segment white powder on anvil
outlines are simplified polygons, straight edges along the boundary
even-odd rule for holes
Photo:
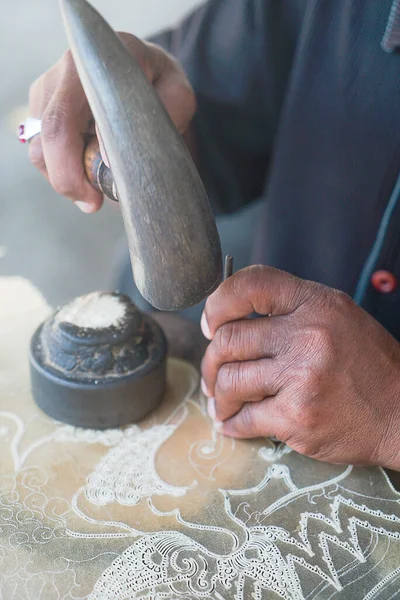
[[[94,292],[86,296],[80,297],[64,307],[58,312],[55,319],[55,323],[66,322],[82,328],[104,329],[113,326],[118,326],[125,317],[126,309],[125,305],[118,297],[98,292]]]

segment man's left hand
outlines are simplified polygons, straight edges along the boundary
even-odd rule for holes
[[[323,461],[351,464],[373,464],[400,470],[400,345],[383,327],[342,292],[311,282],[299,279],[281,271],[262,266],[253,266],[238,272],[221,285],[208,299],[202,319],[203,332],[211,341],[202,363],[203,389],[209,397],[209,411],[223,434],[239,438],[274,436],[298,452]],[[248,319],[252,313],[259,313],[260,318]]]

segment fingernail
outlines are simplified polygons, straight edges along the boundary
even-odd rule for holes
[[[75,201],[74,203],[76,207],[80,209],[83,213],[87,213],[88,214],[94,212],[94,206],[86,202],[82,201]]]
[[[201,318],[201,327],[203,334],[207,339],[211,340],[211,334],[210,330],[205,313],[204,311]]]
[[[205,382],[203,378],[201,378],[201,389],[204,395],[208,397],[210,396],[210,395],[207,389]]]
[[[211,419],[214,421],[216,420],[216,415],[215,398],[211,397],[209,397],[207,403],[207,411],[210,418]]]

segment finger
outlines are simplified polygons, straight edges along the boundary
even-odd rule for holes
[[[103,200],[102,194],[93,188],[85,176],[83,161],[84,141],[84,135],[87,131],[92,115],[85,95],[77,74],[71,55],[66,53],[60,67],[61,71],[58,75],[58,84],[42,116],[41,144],[49,180],[54,188],[58,193],[75,201],[80,201],[78,205],[84,212],[94,212],[101,207]]]
[[[214,396],[214,388],[219,370],[226,363],[255,360],[267,357],[271,358],[283,353],[289,348],[290,343],[285,320],[279,317],[274,318],[261,318],[253,320],[243,320],[230,322],[223,325],[217,330],[213,340],[206,350],[202,363],[202,373],[206,388],[209,396]]]
[[[239,271],[228,279],[208,298],[202,320],[203,333],[208,339],[212,339],[217,329],[227,322],[245,318],[255,312],[261,315],[284,315],[289,314],[295,310],[313,293],[317,290],[318,284],[307,282],[282,271],[262,265],[256,265]]]
[[[219,371],[215,387],[215,414],[216,420],[224,421],[232,417],[241,410],[244,404],[250,402],[259,402],[268,397],[276,395],[280,390],[282,383],[282,367],[276,359],[262,359],[261,360],[224,364]]]
[[[250,403],[246,403],[236,415],[224,422],[217,424],[217,431],[222,434],[230,437],[247,439],[259,437],[272,437],[285,442],[288,437],[286,420],[279,410],[279,394],[273,398],[268,398],[258,402]]]
[[[45,73],[32,83],[29,90],[29,114],[35,118],[41,118],[45,108],[51,99],[57,82],[57,66]]]
[[[49,179],[53,187],[59,194],[79,202],[78,206],[85,212],[95,212],[101,207],[103,200],[102,194],[93,188],[86,177],[83,164],[84,138],[83,134],[86,128],[86,124],[89,118],[89,113],[86,107],[82,107],[82,111],[77,110],[72,93],[61,89],[56,92],[44,113],[42,123],[41,140],[43,155]]]
[[[51,98],[53,92],[52,81],[51,83],[52,76],[51,72],[43,75],[32,84],[29,91],[29,113],[32,117],[40,119],[47,105]],[[28,150],[31,163],[40,171],[42,175],[48,179],[47,169],[43,153],[41,137],[40,135],[35,135],[29,142]]]
[[[44,158],[41,140],[41,135],[37,135],[29,141],[29,157],[32,164],[39,170],[42,175],[48,179],[46,164]]]
[[[91,187],[83,172],[83,148],[84,142],[82,134],[87,132],[93,119],[82,87],[80,83],[70,51],[67,51],[56,65],[32,84],[29,93],[29,109],[32,116],[42,119],[42,133],[31,140],[29,144],[29,153],[31,161],[34,165],[53,185],[58,192],[69,197],[89,202],[76,204],[85,212],[94,212],[102,205],[102,195]],[[69,145],[64,150],[64,155],[75,156],[75,160],[63,161],[64,167],[61,163],[63,152],[53,152],[54,146],[60,148],[64,143]],[[57,110],[57,103],[62,99],[68,108],[65,120],[62,110]],[[59,93],[63,88],[70,93]],[[51,173],[47,173],[49,164]],[[66,135],[62,135],[65,129]]]
[[[183,70],[173,58],[169,56],[169,59],[159,78],[155,81],[154,85],[155,89],[175,126],[181,135],[185,133],[194,115],[196,108],[195,94]]]
[[[160,47],[151,43],[145,43],[146,52],[145,55],[141,52],[139,56],[139,61],[145,73],[149,80],[154,86],[155,90],[166,109],[171,119],[180,133],[184,134],[195,113],[196,107],[195,95],[191,85],[184,71],[175,58]],[[135,40],[130,40],[130,44],[135,43]]]

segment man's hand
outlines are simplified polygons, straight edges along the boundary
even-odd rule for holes
[[[287,443],[292,449],[314,458],[335,463],[360,464],[374,464],[400,470],[400,345],[387,331],[343,293],[315,283],[299,279],[281,271],[262,266],[253,266],[237,273],[226,281],[208,299],[202,321],[203,332],[211,341],[202,363],[203,389],[209,397],[209,411],[223,434],[240,438],[273,436]],[[263,316],[256,319],[246,318],[254,312]]]
[[[29,145],[29,149],[31,161],[50,182],[57,192],[72,199],[81,210],[88,213],[97,211],[102,206],[103,196],[91,186],[85,176],[83,165],[84,134],[95,132],[92,114],[78,76],[71,54],[68,50],[57,64],[32,84],[30,91],[30,115],[42,119],[42,128],[41,135],[34,137]],[[195,112],[195,99],[193,91],[183,71],[174,58],[156,45],[143,42],[134,36],[122,33],[121,37],[131,53],[139,63],[148,79],[153,85],[176,127],[183,134],[186,130]],[[107,162],[107,157],[103,154],[103,159]]]

